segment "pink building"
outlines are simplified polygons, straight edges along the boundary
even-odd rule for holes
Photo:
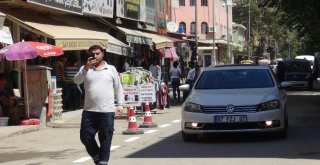
[[[227,53],[227,8],[226,1],[228,1],[228,5],[233,1],[227,0],[197,0],[197,25],[195,25],[195,0],[178,0],[177,4],[179,4],[177,8],[172,8],[171,16],[169,17],[170,21],[176,22],[179,26],[184,28],[184,33],[188,36],[195,36],[195,26],[197,26],[198,42],[198,54],[200,55],[199,62],[201,63],[203,57],[208,58],[209,62],[211,62],[211,57],[213,46],[213,34],[215,34],[216,54],[216,60],[218,63],[222,62],[225,57]],[[230,41],[231,43],[232,29],[232,8],[230,5],[228,9],[229,23],[229,33]]]

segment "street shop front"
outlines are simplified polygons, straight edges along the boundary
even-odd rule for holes
[[[25,41],[35,41],[49,43],[63,48],[66,57],[72,56],[77,58],[76,66],[80,67],[88,55],[86,51],[89,47],[95,44],[100,45],[112,54],[126,56],[128,51],[128,46],[109,35],[108,33],[103,30],[93,26],[93,23],[89,22],[77,16],[72,17],[59,15],[45,15],[25,10],[13,11],[15,10],[2,10],[0,11],[6,14],[7,24],[13,35],[14,42]],[[40,114],[46,113],[45,118],[41,121],[45,123],[52,119],[54,114],[53,110],[56,108],[52,97],[57,92],[61,92],[61,90],[55,91],[54,78],[51,73],[53,66],[58,57],[52,57],[50,58],[38,58],[27,61],[27,68],[31,68],[31,66],[38,65],[44,66],[46,67],[32,67],[32,69],[27,69],[27,72],[33,71],[37,68],[40,70],[46,70],[41,75],[42,71],[38,71],[37,77],[27,78],[32,79],[45,80],[40,82],[44,82],[45,90],[42,91],[46,94],[39,94],[36,88],[34,89],[29,89],[30,84],[24,84],[23,79],[27,77],[22,75],[31,75],[29,74],[23,74],[24,61],[12,61],[14,62],[3,61],[5,66],[4,73],[8,75],[13,71],[17,71],[18,75],[18,84],[15,88],[21,91],[21,95],[25,100],[25,109],[19,109],[19,115],[11,116],[13,118],[18,119],[34,117],[40,118]],[[26,88],[29,90],[28,94],[29,100],[27,103],[25,92]],[[30,116],[30,114],[37,114],[34,116]],[[109,47],[109,42],[113,45]],[[19,124],[15,122],[11,125]],[[62,108],[61,104],[58,105]]]

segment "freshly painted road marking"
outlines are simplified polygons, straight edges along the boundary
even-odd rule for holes
[[[133,137],[131,138],[130,138],[124,141],[125,142],[132,142],[142,137]]]
[[[172,123],[177,123],[181,121],[182,120],[176,120],[172,121]]]
[[[162,128],[167,127],[171,125],[169,124],[164,124],[158,127]]]
[[[73,163],[81,163],[91,159],[91,157],[83,157],[77,160],[73,161]]]
[[[149,130],[143,133],[149,134],[157,131],[159,130]]]
[[[119,145],[115,146],[111,146],[110,150],[112,151],[113,150],[120,147]]]

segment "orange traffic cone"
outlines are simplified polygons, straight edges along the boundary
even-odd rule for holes
[[[129,117],[128,129],[125,131],[123,131],[123,134],[142,134],[145,132],[141,129],[138,129],[138,126],[135,115],[135,111],[134,111],[133,107],[129,107],[128,110],[128,119]]]
[[[150,103],[146,102],[144,108],[145,106],[144,121],[141,125],[138,126],[141,128],[152,128],[157,127],[157,124],[153,123],[149,104]]]

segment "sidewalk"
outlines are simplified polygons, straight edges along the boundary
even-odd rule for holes
[[[42,125],[35,125],[17,126],[0,126],[0,140],[17,135],[39,130],[43,128],[59,126],[60,124],[63,125],[63,124],[68,122],[75,118],[81,118],[81,116],[82,110],[74,110],[76,111],[72,111],[64,112],[62,115],[62,120],[56,123],[47,123],[46,125],[40,124]]]

